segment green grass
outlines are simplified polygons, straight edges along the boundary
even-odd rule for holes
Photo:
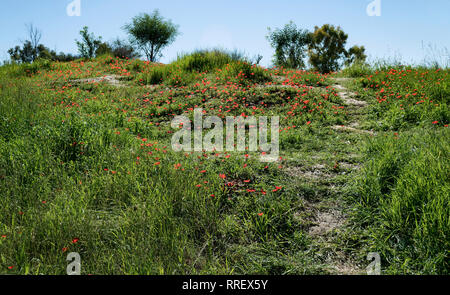
[[[448,260],[450,220],[450,187],[448,179],[450,168],[448,143],[450,134],[447,129],[435,130],[414,130],[402,133],[398,136],[389,135],[372,139],[366,146],[366,155],[370,160],[365,167],[358,183],[358,199],[359,203],[355,210],[357,218],[364,221],[367,235],[368,250],[381,252],[388,273],[399,274],[443,274],[448,273],[449,267]]]
[[[288,69],[264,69],[230,54],[217,51],[201,51],[184,55],[168,66],[135,60],[121,60],[106,56],[90,61],[2,66],[0,74],[0,274],[65,274],[68,252],[80,252],[83,274],[316,274],[340,273],[336,269],[343,260],[362,264],[368,251],[382,253],[384,271],[391,273],[448,273],[448,128],[448,71],[425,73],[428,69],[411,69],[402,81],[392,80],[392,73],[374,71],[349,84],[369,106],[362,111],[346,106],[332,86],[334,76]],[[170,122],[174,116],[184,114],[191,117],[195,107],[204,108],[205,115],[228,116],[280,116],[280,161],[273,163],[260,163],[258,152],[176,153],[169,147],[173,132]],[[334,211],[353,212],[339,228],[319,237],[311,233],[320,213]],[[333,126],[347,125],[358,119],[362,128],[377,130],[376,136],[333,130]],[[123,87],[100,83],[79,83],[76,79],[117,75]],[[423,98],[427,106],[413,104]],[[403,116],[404,111],[414,115]]]
[[[226,80],[241,83],[264,82],[270,80],[269,75],[261,68],[253,65],[243,57],[221,50],[199,50],[190,54],[180,55],[177,60],[168,65],[161,64],[148,67],[143,69],[136,77],[137,82],[141,85],[151,85],[162,84],[180,87],[186,86],[212,75],[216,75],[222,83]]]
[[[449,201],[449,151],[448,147],[449,135],[448,127],[449,113],[448,103],[449,71],[432,69],[407,67],[395,69],[377,70],[363,78],[357,80],[356,88],[361,98],[371,103],[365,126],[379,131],[378,135],[364,144],[364,154],[367,160],[361,174],[357,179],[354,195],[349,200],[359,202],[354,211],[354,221],[364,229],[361,238],[366,242],[365,251],[376,251],[381,253],[385,264],[385,272],[395,274],[449,274],[449,245],[448,240],[450,220]]]

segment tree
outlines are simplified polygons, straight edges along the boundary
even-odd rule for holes
[[[105,42],[101,42],[95,52],[96,57],[97,56],[100,56],[106,54],[112,54],[112,50],[109,44]]]
[[[100,43],[100,44],[96,50],[95,54],[96,56],[100,56],[106,54],[112,55],[112,56],[125,59],[131,59],[139,57],[140,55],[132,45],[125,41],[121,40],[119,38],[115,40],[110,42],[104,42]]]
[[[341,66],[341,61],[347,54],[345,47],[348,37],[340,27],[334,27],[333,25],[325,24],[320,28],[316,26],[314,32],[309,34],[311,42],[309,44],[308,51],[310,64],[317,70],[323,73],[327,73],[339,70]]]
[[[58,54],[40,43],[42,36],[42,32],[31,24],[27,24],[28,40],[22,41],[22,45],[18,45],[8,50],[8,54],[10,55],[11,61],[21,63],[31,63],[39,59],[44,59],[56,61],[72,61],[78,57],[68,54],[60,53]]]
[[[365,47],[363,46],[359,46],[355,45],[347,51],[346,58],[347,58],[346,63],[347,66],[349,66],[354,63],[365,63],[366,59],[367,59],[367,55],[365,55]]]
[[[178,30],[178,26],[173,24],[170,20],[166,20],[160,15],[158,10],[155,10],[151,15],[147,14],[141,14],[133,18],[131,23],[124,26],[124,30],[130,35],[131,42],[136,45],[139,49],[143,51],[149,61],[154,62],[163,55],[161,52],[164,48],[173,43],[176,37],[179,33]]]
[[[27,63],[31,63],[40,58],[49,58],[49,49],[44,46],[45,45],[40,44],[35,47],[33,46],[31,41],[26,40],[21,47],[17,46],[8,50],[8,54],[9,54],[12,61],[16,62]]]
[[[27,24],[28,39],[22,42],[22,47],[17,46],[8,50],[10,56],[12,61],[26,63],[31,63],[38,59],[41,54],[41,52],[46,47],[39,43],[42,37],[42,32],[38,29],[32,24]]]
[[[21,56],[20,52],[21,50],[20,46],[15,46],[14,48],[10,48],[8,51],[8,55],[9,54],[12,61],[15,62],[20,62],[21,60]]]
[[[117,39],[112,42],[109,45],[112,51],[112,53],[115,57],[133,59],[133,58],[137,58],[140,56],[139,54],[133,46],[126,41],[120,40],[121,39]]]
[[[102,43],[101,41],[102,37],[95,37],[94,33],[89,33],[88,28],[86,25],[80,32],[82,39],[81,41],[76,40],[76,45],[77,43],[79,54],[80,52],[81,57],[90,59],[95,57],[97,49],[99,48]]]
[[[274,62],[275,65],[291,68],[298,68],[302,69],[305,68],[305,54],[306,48],[309,43],[309,34],[307,30],[298,29],[296,25],[291,21],[290,23],[285,25],[282,29],[277,28],[274,32],[269,27],[269,33],[267,38],[271,45],[275,49]]]
[[[31,49],[31,53],[30,51],[32,61],[34,61],[38,58],[39,54],[39,51],[40,41],[42,37],[42,32],[38,29],[31,23],[27,25],[27,29],[28,33],[29,41],[25,41],[30,43],[26,45],[28,45]]]

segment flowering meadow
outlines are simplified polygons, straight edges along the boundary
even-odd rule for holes
[[[448,70],[406,67],[394,68],[370,68],[367,72],[352,78],[344,73],[325,74],[280,68],[263,68],[218,52],[198,52],[184,55],[168,65],[103,56],[89,61],[58,62],[38,61],[31,64],[13,64],[0,67],[0,274],[66,274],[67,254],[74,252],[80,253],[82,274],[364,274],[368,252],[380,252],[384,274],[448,274],[450,217],[449,190],[449,115],[450,79]],[[261,151],[174,152],[170,140],[177,130],[171,127],[171,120],[178,115],[192,116],[199,107],[205,116],[227,117],[280,116],[280,153],[277,162],[260,162]]]

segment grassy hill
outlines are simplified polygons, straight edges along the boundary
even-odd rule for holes
[[[324,75],[318,73],[279,68],[265,69],[221,52],[207,51],[183,56],[169,65],[118,59],[106,56],[89,61],[80,60],[67,63],[36,62],[32,64],[3,65],[0,71],[0,274],[66,274],[67,253],[80,252],[82,274],[365,274],[368,252],[380,252],[383,274],[448,274],[450,217],[449,190],[449,113],[450,83],[449,70],[411,67],[353,67],[342,72]],[[259,161],[260,152],[174,152],[170,144],[175,131],[170,122],[178,114],[193,118],[194,108],[202,108],[205,116],[280,116],[280,156],[278,162],[266,163]]]

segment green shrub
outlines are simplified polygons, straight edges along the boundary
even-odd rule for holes
[[[48,60],[43,59],[39,59],[32,63],[20,63],[22,64],[14,63],[9,64],[1,67],[1,71],[6,75],[10,75],[15,77],[32,76],[39,72],[51,69],[52,62]]]
[[[260,83],[268,81],[271,79],[268,72],[262,68],[256,65],[252,65],[247,62],[237,61],[239,62],[234,62],[230,64],[227,64],[224,68],[220,69],[220,75],[224,78],[228,79],[229,78],[237,83],[245,84],[252,83]]]
[[[270,80],[270,75],[262,68],[251,64],[245,60],[242,54],[234,52],[229,53],[225,51],[216,49],[217,50],[200,50],[193,53],[179,56],[176,61],[168,65],[156,65],[152,66],[146,71],[139,74],[136,78],[139,83],[146,84],[158,84],[162,83],[169,85],[185,86],[191,83],[201,75],[209,73],[215,73],[220,77],[225,78],[229,77],[236,81],[244,84],[262,82]]]
[[[179,56],[175,64],[179,66],[183,71],[192,72],[208,72],[218,68],[221,68],[227,64],[233,62],[232,56],[228,53],[224,51],[218,50],[199,50],[192,53]]]

